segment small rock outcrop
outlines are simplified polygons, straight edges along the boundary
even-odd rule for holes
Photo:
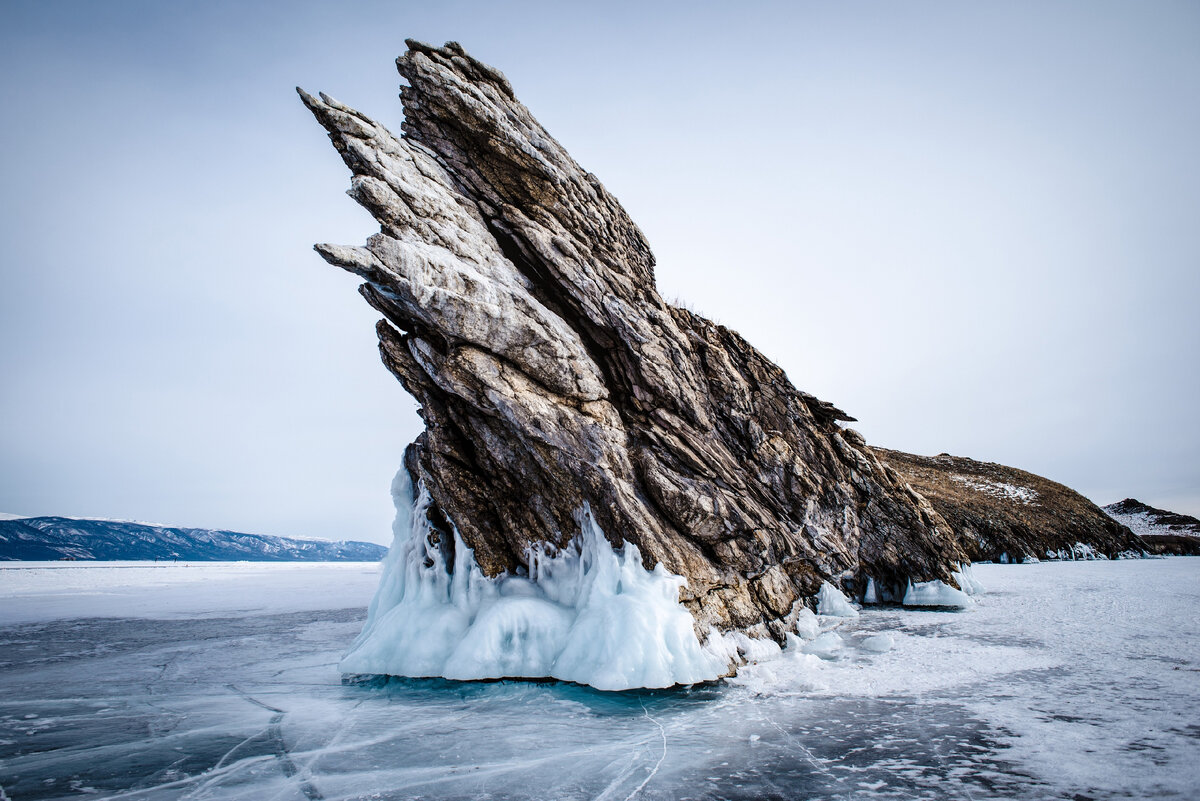
[[[835,407],[795,388],[783,371],[733,331],[663,300],[655,286],[654,257],[642,232],[595,176],[580,167],[519,101],[506,78],[453,43],[438,48],[413,41],[396,64],[403,78],[404,136],[396,136],[371,118],[328,97],[299,92],[353,174],[350,193],[381,225],[365,246],[317,245],[322,258],[363,278],[360,293],[382,316],[377,328],[383,362],[420,404],[426,431],[408,448],[404,463],[432,497],[428,519],[444,534],[453,524],[487,576],[522,570],[535,544],[565,545],[579,530],[578,511],[588,506],[612,544],[636,543],[647,568],[659,564],[688,580],[681,597],[702,632],[710,626],[781,638],[790,616],[827,581],[860,596],[868,577],[902,589],[909,580],[955,583],[952,573],[968,558],[946,520],[841,422],[853,419]],[[453,536],[438,536],[440,548],[453,548]]]
[[[876,457],[894,469],[954,527],[961,545],[973,561],[1044,559],[1076,553],[1079,545],[1110,558],[1129,551],[1138,553],[1150,550],[1145,542],[1086,498],[1063,485],[1016,468],[944,454],[928,457],[873,447]]]

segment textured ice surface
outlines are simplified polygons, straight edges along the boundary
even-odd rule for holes
[[[968,613],[871,607],[854,619],[821,618],[843,638],[843,647],[827,661],[790,648],[773,660],[747,667],[733,680],[696,688],[612,693],[558,682],[456,682],[439,679],[343,681],[336,663],[359,628],[379,574],[330,564],[251,572],[238,565],[198,566],[185,586],[158,585],[161,571],[89,567],[50,571],[0,566],[0,786],[13,801],[86,797],[150,799],[580,799],[1090,799],[1200,798],[1200,618],[1200,558],[975,566],[988,591]],[[120,588],[103,609],[121,618],[94,618],[101,588]],[[862,646],[880,633],[894,638],[891,651],[874,654]],[[56,602],[33,623],[28,604],[38,598]],[[75,597],[55,585],[69,574],[81,593]],[[153,619],[156,596],[173,619]],[[197,619],[184,619],[189,596]]]
[[[703,649],[694,632],[693,618],[677,599],[685,579],[668,573],[660,563],[652,572],[643,568],[638,548],[629,542],[615,552],[586,508],[579,514],[580,534],[563,552],[532,552],[529,557],[529,575],[487,578],[479,570],[472,552],[454,531],[453,566],[447,564],[443,549],[430,543],[430,526],[425,514],[431,499],[423,486],[414,500],[405,469],[400,470],[392,487],[396,507],[395,540],[383,564],[383,575],[363,631],[341,663],[344,673],[417,677],[441,677],[455,680],[552,677],[608,690],[667,687],[713,680],[725,673],[730,663],[717,648]]]

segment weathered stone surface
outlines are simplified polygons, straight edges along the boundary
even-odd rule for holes
[[[532,542],[566,543],[579,529],[573,517],[586,501],[613,544],[635,541],[649,568],[658,562],[689,580],[683,598],[703,631],[711,624],[780,637],[796,601],[808,601],[825,579],[858,593],[868,575],[884,581],[952,580],[951,571],[966,558],[946,521],[839,421],[853,418],[792,386],[786,375],[733,331],[665,302],[654,285],[654,257],[642,233],[596,177],[582,169],[517,100],[507,79],[451,42],[440,49],[412,41],[397,67],[410,84],[403,88],[404,137],[396,137],[369,118],[327,97],[300,93],[353,173],[351,195],[377,219],[382,229],[362,247],[316,246],[323,258],[364,278],[360,292],[385,318],[377,325],[383,361],[420,403],[426,430],[406,454],[406,464],[436,500],[435,523],[453,522],[490,576],[521,567]]]
[[[935,509],[954,527],[962,546],[973,561],[998,560],[1005,554],[1009,559],[1046,558],[1048,552],[1070,551],[1079,542],[1110,558],[1126,551],[1152,551],[1148,544],[1085,497],[1063,485],[1016,468],[944,454],[927,457],[873,447],[876,456],[931,502]]]

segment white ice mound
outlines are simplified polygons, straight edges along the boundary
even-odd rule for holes
[[[720,654],[703,649],[695,634],[692,617],[677,600],[684,578],[668,573],[661,564],[647,572],[632,542],[615,552],[585,507],[579,514],[580,533],[568,548],[556,553],[529,553],[529,576],[485,577],[457,532],[453,531],[454,556],[452,570],[425,515],[431,498],[422,485],[414,502],[406,471],[402,468],[392,486],[397,510],[393,544],[384,562],[380,586],[369,608],[365,627],[339,666],[346,673],[446,678],[455,680],[550,677],[609,690],[664,687],[713,680],[725,673],[729,664]]]
[[[894,646],[895,642],[893,636],[888,633],[879,633],[867,637],[862,640],[859,645],[863,650],[876,653],[884,653],[890,651]]]
[[[857,617],[859,613],[839,590],[826,581],[820,588],[817,596],[818,608],[818,614],[836,617]]]
[[[909,583],[902,602],[903,606],[932,607],[948,607],[964,609],[974,606],[974,601],[967,593],[949,586],[941,581],[936,580],[928,582]]]
[[[803,640],[811,640],[816,638],[820,632],[820,625],[819,620],[816,614],[806,607],[800,607],[796,612],[796,619],[793,625],[796,634]]]
[[[842,648],[844,643],[842,638],[837,632],[829,631],[820,635],[812,641],[805,644],[800,648],[802,653],[814,655],[824,659],[833,659]]]

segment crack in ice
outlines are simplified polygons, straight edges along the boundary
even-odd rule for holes
[[[651,721],[658,727],[662,741],[662,751],[657,762],[651,771],[643,780],[623,801],[631,801],[646,787],[649,782],[657,773],[665,758],[668,743],[665,729],[659,720],[651,715],[646,707],[644,702],[640,702],[645,717]]]

